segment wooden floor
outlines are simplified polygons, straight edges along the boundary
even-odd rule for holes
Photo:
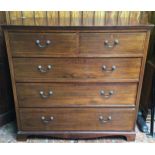
[[[89,140],[64,140],[60,139],[44,138],[30,137],[32,138],[26,139],[28,140],[24,142],[30,143],[124,143],[128,142],[122,137],[112,138],[104,138]],[[24,143],[16,141],[16,126],[14,122],[12,122],[0,128],[0,143]],[[150,136],[146,136],[143,132],[142,134],[136,127],[136,138],[135,142],[137,143],[141,142],[148,143],[155,143],[155,138],[151,138]]]

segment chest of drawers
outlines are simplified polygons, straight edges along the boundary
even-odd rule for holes
[[[90,138],[106,136],[115,136],[117,135],[124,136],[129,140],[134,140],[135,136],[135,124],[138,107],[147,52],[151,26],[127,26],[79,27],[58,27],[4,26],[3,28],[5,36],[13,88],[16,111],[18,128],[17,134],[18,138],[25,138],[31,135],[49,135],[53,137],[68,138]]]

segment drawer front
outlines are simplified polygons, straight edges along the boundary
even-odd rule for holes
[[[45,131],[58,130],[56,131],[71,130],[76,131],[80,130],[84,131],[85,130],[89,130],[93,131],[97,130],[124,131],[129,131],[133,130],[134,126],[135,109],[120,109],[104,108],[106,109],[100,108],[53,108],[51,109],[21,109],[19,110],[21,123],[21,127],[23,131]]]
[[[77,37],[76,33],[9,33],[10,44],[12,52],[12,55],[15,57],[40,57],[59,56],[68,56],[75,55],[77,50]]]
[[[85,106],[135,106],[135,103],[137,91],[137,84],[135,83],[114,83],[109,84],[97,83],[40,83],[36,84],[28,83],[17,83],[17,95],[19,102],[19,106],[22,107],[67,107],[74,106],[72,107]]]
[[[142,54],[144,50],[144,42],[146,35],[145,33],[80,33],[80,53],[83,54],[94,54],[92,55],[109,54],[118,55],[136,54]]]
[[[14,58],[13,61],[15,74],[15,78],[17,82],[48,82],[75,81],[88,81],[93,82],[91,81],[98,82],[122,82],[123,80],[126,82],[131,81],[129,80],[134,80],[138,81],[139,80],[139,76],[141,64],[141,58],[94,58],[86,58],[88,59],[82,58],[55,58],[47,59],[21,58]]]

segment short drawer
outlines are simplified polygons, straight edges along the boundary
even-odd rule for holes
[[[133,130],[134,127],[135,111],[134,109],[125,109],[103,108],[55,108],[49,109],[43,108],[45,109],[20,109],[19,112],[21,124],[21,127],[23,131],[52,131],[56,130],[59,131],[70,130],[77,131],[79,130],[84,131],[86,130],[91,131],[95,130],[122,131],[129,131]]]
[[[13,61],[14,66],[15,78],[17,82],[59,82],[76,81],[93,82],[91,81],[98,82],[120,82],[137,81],[139,80],[139,76],[141,65],[141,58],[86,58],[54,58],[48,59],[44,58],[40,59],[30,58],[14,58]]]
[[[103,106],[135,106],[136,97],[137,93],[137,84],[135,83],[81,83],[29,83],[17,83],[17,95],[20,107],[68,107],[73,106],[71,107],[88,106],[86,107]]]
[[[10,32],[9,34],[10,44],[12,52],[12,56],[17,57],[41,57],[60,56],[68,56],[75,55],[77,50],[77,37],[76,33],[12,33]]]
[[[128,55],[143,54],[144,50],[144,43],[146,35],[145,33],[80,33],[80,54],[85,55],[100,55],[101,57],[102,53],[104,55],[110,55],[112,54],[114,56]]]

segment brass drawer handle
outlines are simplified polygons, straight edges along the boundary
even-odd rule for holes
[[[100,95],[106,98],[110,98],[114,93],[114,91],[112,90],[107,93],[106,94],[104,90],[101,90],[100,93]]]
[[[53,95],[53,92],[51,91],[48,92],[48,94],[45,94],[44,91],[40,91],[40,96],[44,99],[48,98]]]
[[[102,67],[102,70],[107,72],[111,72],[115,70],[116,70],[116,66],[114,64],[111,68],[107,68],[106,64],[105,66],[104,64]]]
[[[51,41],[50,40],[46,40],[44,45],[41,45],[41,41],[40,40],[36,40],[35,42],[38,47],[43,48],[44,48],[50,44],[51,44]]]
[[[112,42],[114,43],[111,43],[107,40],[104,41],[104,43],[105,47],[109,48],[113,48],[117,45],[119,44],[119,40],[117,39],[116,39]]]
[[[41,117],[42,122],[46,124],[53,121],[54,119],[54,117],[52,116],[49,118],[47,118],[44,116]]]
[[[112,118],[113,117],[109,116],[106,118],[103,117],[105,116],[100,115],[99,118],[100,123],[106,123],[112,120]]]
[[[38,69],[41,73],[45,73],[50,70],[51,70],[52,66],[53,65],[48,65],[47,68],[44,67],[40,65],[38,65]]]

